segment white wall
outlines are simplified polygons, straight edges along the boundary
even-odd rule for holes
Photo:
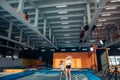
[[[10,58],[0,58],[0,67],[11,67],[18,66],[22,66],[23,59],[15,59],[14,61]]]

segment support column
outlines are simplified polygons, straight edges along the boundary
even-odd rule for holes
[[[11,39],[12,31],[13,23],[11,22],[10,21],[9,26],[8,38]]]
[[[100,1],[101,0],[95,0],[95,9],[97,9],[99,5]]]
[[[9,45],[9,41],[7,41],[7,48]]]
[[[39,15],[39,11],[40,10],[36,9],[35,20],[34,25],[38,30],[38,25]]]
[[[23,30],[20,30],[20,37],[19,41],[21,44],[22,40],[22,36]]]
[[[33,50],[35,47],[35,43],[33,43]]]
[[[23,14],[24,4],[24,0],[19,0],[18,9],[17,10],[18,12],[22,12]]]
[[[91,36],[91,41],[93,39],[93,35],[91,30],[90,32]]]
[[[87,16],[88,26],[90,23],[91,19],[90,6],[90,2],[88,2],[87,5]]]
[[[30,38],[28,37],[27,37],[27,44],[28,46],[30,42]]]
[[[52,41],[53,39],[53,44],[55,41],[55,37],[54,35]]]
[[[110,35],[110,30],[107,26],[107,33],[108,39],[111,43],[112,42],[111,33]]]
[[[84,15],[83,20],[83,26],[87,25],[86,24],[86,17]]]
[[[46,19],[44,19],[44,26],[43,31],[43,35],[46,36]]]
[[[49,28],[49,38],[51,42],[51,28]]]

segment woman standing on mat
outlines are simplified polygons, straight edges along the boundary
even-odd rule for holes
[[[71,59],[72,57],[71,56],[67,56],[66,59],[66,80],[68,80],[68,76],[69,76],[69,80],[71,80],[71,62],[72,64]]]
[[[62,74],[64,73],[65,75],[65,70],[64,65],[62,60],[60,60],[60,65],[59,63],[60,69],[60,80],[62,80]]]

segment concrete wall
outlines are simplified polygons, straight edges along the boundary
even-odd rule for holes
[[[23,63],[23,59],[15,59],[14,61],[10,58],[0,58],[0,68],[6,67],[4,68],[15,67],[22,67]]]

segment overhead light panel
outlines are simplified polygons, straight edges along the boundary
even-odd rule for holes
[[[120,50],[120,46],[119,48],[116,49]]]
[[[99,33],[95,32],[96,33],[92,33],[96,35]]]
[[[71,49],[72,51],[76,51],[76,49]]]
[[[102,26],[102,24],[98,24],[95,26]]]
[[[71,28],[69,26],[65,26],[61,28],[66,29]]]
[[[94,51],[93,47],[90,47],[90,51]]]
[[[70,41],[65,41],[65,43],[70,43]]]
[[[98,20],[99,22],[106,21],[105,19],[100,19],[102,20]]]
[[[64,36],[70,36],[70,34],[64,34]]]
[[[24,41],[23,44],[26,44]]]
[[[62,17],[59,19],[68,19],[68,17]]]
[[[61,51],[66,51],[66,49],[61,49]]]
[[[107,49],[110,50],[110,48]]]
[[[111,16],[111,14],[103,14],[100,16]]]
[[[66,14],[67,12],[68,11],[64,11],[62,12],[58,12],[58,14]]]
[[[108,7],[104,9],[107,9],[105,10],[115,9],[118,7]]]
[[[15,38],[20,38],[20,36],[15,36]]]
[[[86,48],[81,49],[84,51],[85,51],[88,49]]]
[[[48,42],[43,42],[45,44]]]
[[[90,42],[97,42],[94,40],[90,40]]]
[[[56,6],[56,8],[60,8],[67,7],[67,5],[60,5]]]
[[[7,55],[6,58],[12,58],[12,56]]]
[[[64,23],[60,23],[63,24],[70,24],[67,22],[62,22]]]
[[[119,2],[120,0],[112,0],[109,2]]]
[[[102,40],[100,40],[100,44],[104,45],[102,44],[104,44]]]

